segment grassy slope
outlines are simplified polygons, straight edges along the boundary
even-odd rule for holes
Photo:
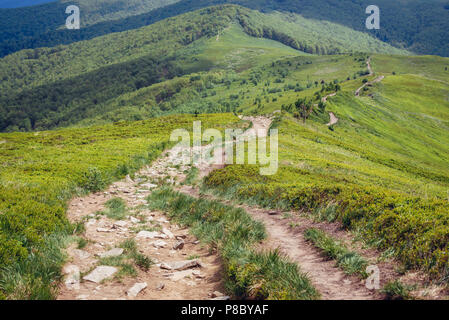
[[[51,299],[60,273],[59,267],[64,259],[59,250],[63,243],[61,239],[73,232],[75,226],[69,226],[65,218],[66,202],[75,194],[100,190],[112,181],[123,177],[156,158],[167,145],[172,130],[182,127],[189,129],[193,120],[201,120],[206,127],[222,128],[237,123],[239,119],[232,115],[174,116],[141,122],[123,123],[85,129],[67,129],[35,133],[22,133],[0,134],[0,299],[3,295],[11,299]]]
[[[218,43],[215,38],[207,40],[210,44],[204,46],[212,55],[197,51],[201,62],[211,66],[211,71],[176,78],[109,100],[95,108],[90,109],[87,119],[75,125],[84,125],[106,123],[112,120],[127,119],[127,120],[138,119],[165,114],[182,113],[191,113],[197,110],[207,112],[237,111],[246,113],[269,112],[281,109],[282,104],[290,104],[298,96],[307,96],[316,91],[314,82],[324,80],[328,82],[337,79],[342,81],[367,68],[365,62],[348,55],[338,56],[316,56],[308,55],[289,58],[285,61],[272,59],[278,54],[282,56],[295,55],[295,51],[270,40],[252,38],[240,33],[233,33],[232,28],[225,31]],[[252,40],[245,42],[246,46],[233,46],[233,39]],[[227,50],[219,51],[222,45],[229,45]],[[258,98],[262,99],[260,107],[254,102]],[[254,59],[254,52],[264,52]],[[304,91],[296,92],[297,84]],[[263,63],[272,58],[270,64]],[[240,73],[235,72],[232,68],[237,68]],[[268,90],[277,90],[270,94]],[[228,56],[235,57],[231,61]],[[307,89],[308,84],[313,88]],[[97,108],[103,111],[98,112]]]
[[[399,256],[408,266],[425,268],[439,278],[447,278],[447,247],[449,214],[447,207],[449,184],[447,165],[449,154],[446,146],[449,142],[448,125],[449,102],[448,97],[449,85],[447,81],[429,79],[422,76],[433,70],[432,78],[443,77],[448,60],[430,58],[374,56],[373,66],[390,59],[398,71],[405,73],[393,76],[390,69],[387,78],[364,93],[361,98],[354,97],[354,89],[362,84],[360,80],[352,80],[342,84],[343,90],[327,104],[327,111],[333,111],[340,120],[332,132],[324,124],[329,120],[326,113],[316,112],[305,125],[295,119],[286,117],[277,124],[280,131],[280,169],[275,176],[262,177],[249,167],[231,166],[212,174],[207,180],[208,185],[233,190],[235,195],[254,199],[260,203],[271,206],[284,205],[311,210],[322,210],[330,205],[336,207],[338,217],[348,226],[363,228],[367,238],[380,239],[379,245],[383,248],[393,247]],[[417,64],[421,66],[417,71],[413,66]],[[412,75],[415,69],[420,75]],[[403,63],[395,64],[400,58]]]
[[[310,43],[310,46],[321,45],[337,36],[338,48],[343,48],[347,51],[359,51],[364,47],[367,52],[403,53],[407,52],[396,49],[359,32],[351,32],[336,25],[325,23],[326,29],[322,23],[307,20],[298,16],[291,17],[285,14],[275,13],[266,15],[236,6],[217,7],[212,11],[205,9],[164,20],[153,25],[136,30],[108,35],[91,40],[51,49],[24,50],[0,60],[0,75],[4,80],[1,86],[3,90],[30,88],[34,86],[74,77],[107,65],[134,60],[156,50],[167,52],[181,47],[177,42],[179,37],[190,35],[189,30],[199,31],[198,23],[210,29],[200,35],[216,35],[218,31],[228,27],[233,18],[240,16],[246,16],[248,20],[256,29],[264,27],[279,28],[280,32],[293,33],[290,28],[295,27],[292,38]],[[247,38],[241,39],[242,35],[235,35],[238,39],[240,45],[244,45],[241,40],[252,41]],[[283,47],[268,41],[268,46]],[[331,29],[341,31],[330,35]],[[153,43],[155,36],[158,41],[157,46]],[[307,25],[307,33],[302,29]],[[216,28],[211,28],[210,24],[214,24]],[[349,33],[349,37],[341,35]]]
[[[251,11],[248,21],[248,30],[250,34],[252,29],[257,33],[263,34],[260,30],[275,26],[276,31],[280,32],[304,43],[306,51],[310,53],[323,54],[333,54],[337,53],[358,51],[363,52],[376,52],[394,54],[407,54],[406,50],[398,49],[368,34],[357,31],[337,23],[333,23],[325,20],[306,18],[299,14],[274,11],[269,13],[263,13],[256,11]],[[264,37],[270,37],[269,33],[265,33]]]

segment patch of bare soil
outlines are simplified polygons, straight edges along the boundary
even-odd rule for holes
[[[335,115],[333,112],[330,112],[329,114],[330,118],[330,122],[326,125],[329,126],[333,125],[339,122],[337,121],[339,120]]]

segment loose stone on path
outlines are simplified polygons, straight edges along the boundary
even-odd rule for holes
[[[161,269],[174,270],[185,270],[190,268],[201,267],[201,263],[198,260],[194,259],[195,260],[191,260],[177,261],[173,262],[161,263],[160,267]]]
[[[168,238],[168,236],[164,234],[155,231],[149,232],[151,231],[145,231],[145,230],[139,232],[136,237],[139,238],[144,238],[149,239],[160,238],[164,239]]]
[[[94,270],[86,276],[83,277],[84,280],[89,281],[96,283],[99,283],[104,280],[114,275],[118,270],[117,268],[110,266],[99,266]]]
[[[147,288],[147,283],[145,282],[143,283],[137,283],[127,291],[127,295],[130,297],[134,298],[143,290]]]

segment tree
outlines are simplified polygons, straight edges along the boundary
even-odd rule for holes
[[[300,114],[301,118],[302,118],[304,123],[309,116],[313,110],[313,105],[311,101],[310,100],[302,99],[298,99],[295,103],[295,105]]]

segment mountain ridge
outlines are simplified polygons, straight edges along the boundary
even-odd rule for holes
[[[449,56],[449,40],[445,36],[445,32],[449,27],[449,11],[446,7],[446,0],[434,0],[430,3],[421,1],[405,1],[398,3],[385,0],[381,0],[378,4],[382,11],[381,16],[381,30],[366,30],[365,25],[366,14],[365,9],[371,2],[363,0],[355,2],[347,0],[343,1],[325,0],[299,0],[295,2],[275,0],[183,0],[161,7],[155,7],[134,11],[135,15],[127,16],[118,20],[112,20],[96,23],[78,30],[66,30],[59,28],[65,23],[65,3],[57,2],[50,5],[41,7],[42,14],[34,18],[32,9],[27,8],[15,11],[0,10],[0,55],[3,56],[22,49],[53,46],[89,39],[106,34],[139,28],[169,17],[196,10],[205,7],[222,4],[236,4],[266,13],[276,10],[301,14],[304,18],[328,21],[346,26],[372,35],[399,48],[410,50],[420,54],[429,54],[445,56]],[[32,22],[23,24],[17,16]],[[138,3],[142,0],[134,0]],[[118,8],[118,12],[124,9]]]

